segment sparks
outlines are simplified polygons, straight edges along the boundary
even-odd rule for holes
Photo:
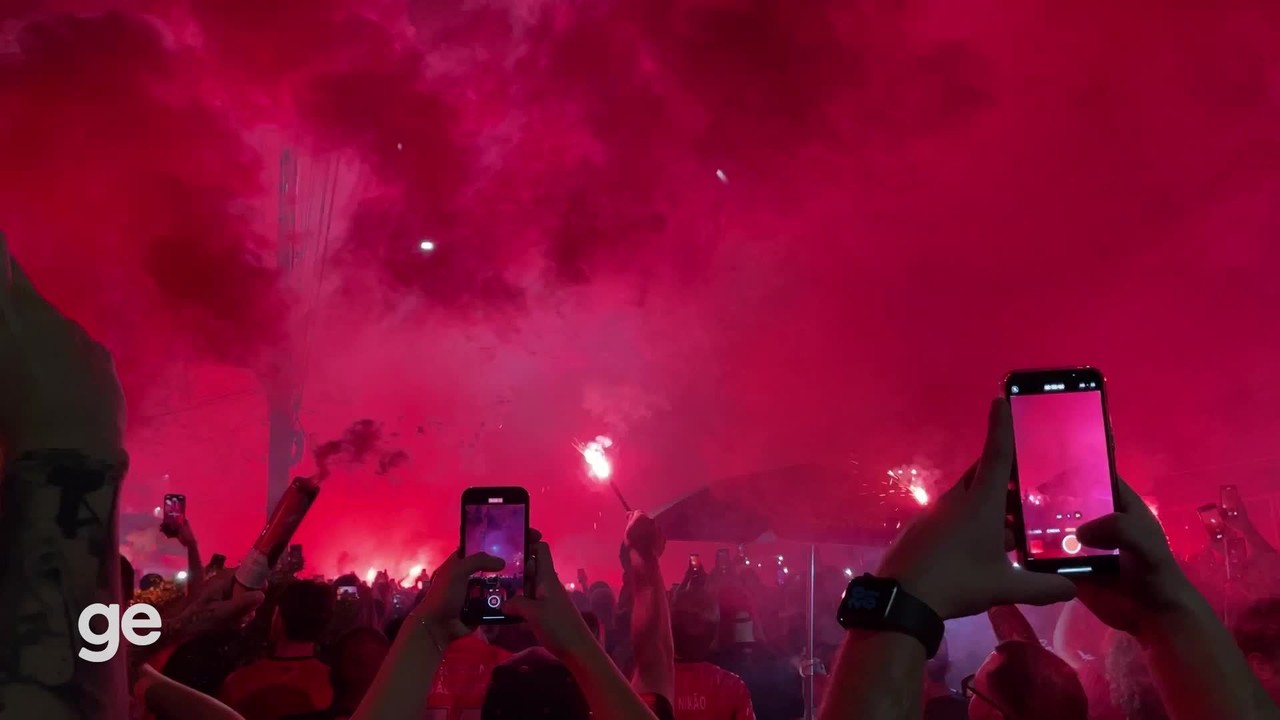
[[[930,499],[927,491],[923,487],[916,485],[910,486],[910,491],[914,499],[921,505],[927,505]]]
[[[580,446],[578,448],[583,457],[587,467],[587,474],[592,478],[600,482],[608,481],[612,473],[612,464],[604,451],[613,445],[613,441],[605,436],[597,436],[594,440]]]

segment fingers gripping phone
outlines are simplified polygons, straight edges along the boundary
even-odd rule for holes
[[[1115,512],[1117,491],[1113,444],[1103,374],[1093,367],[1009,372],[1003,386],[1011,407],[1015,453],[1013,477],[1018,499],[1015,509],[1015,534],[1021,566],[1030,571],[1068,574],[1118,570],[1117,551],[1086,548],[1077,537],[1077,529],[1086,522]]]
[[[492,488],[470,488],[464,491],[462,501],[461,544],[464,556],[482,552],[501,558],[506,564],[502,571],[479,573],[468,581],[467,594],[463,607],[462,620],[469,625],[518,623],[520,619],[506,614],[504,610],[507,600],[518,595],[532,595],[531,577],[525,573],[528,563],[529,495],[523,487],[496,487]]]
[[[176,537],[179,530],[185,521],[186,501],[185,495],[179,494],[165,494],[163,504],[163,515],[160,529],[168,538]]]

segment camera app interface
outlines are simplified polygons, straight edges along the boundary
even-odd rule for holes
[[[523,593],[524,573],[526,505],[520,504],[503,504],[501,498],[491,498],[488,505],[466,505],[466,526],[464,555],[484,552],[502,559],[507,563],[502,571],[494,573],[479,573],[469,581],[467,603],[469,613],[484,620],[505,618],[503,611],[507,599]]]
[[[164,519],[173,522],[179,522],[185,513],[185,497],[177,495],[166,495],[164,498]]]
[[[1075,532],[1081,524],[1115,511],[1101,392],[1096,382],[1083,382],[1073,389],[1060,382],[1033,388],[1013,386],[1010,393],[1018,479],[1026,537],[1027,556],[1037,559],[1056,559],[1095,554],[1111,554],[1111,551],[1091,551],[1080,543]]]

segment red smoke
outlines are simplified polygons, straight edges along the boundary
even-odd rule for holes
[[[608,562],[620,524],[609,494],[588,494],[572,441],[605,433],[618,440],[616,478],[632,503],[655,508],[710,478],[801,461],[821,461],[874,474],[919,458],[954,471],[975,453],[986,400],[1007,368],[1090,362],[1109,373],[1121,467],[1135,485],[1161,498],[1162,517],[1175,535],[1228,477],[1250,498],[1274,491],[1279,462],[1267,449],[1276,429],[1277,194],[1280,190],[1280,9],[1266,0],[1202,7],[1156,3],[989,4],[637,0],[603,3],[254,0],[22,1],[0,7],[0,224],[41,287],[114,349],[131,400],[133,469],[125,510],[148,510],[165,489],[185,491],[205,546],[236,556],[251,541],[263,503],[266,412],[259,377],[267,359],[291,358],[301,386],[301,425],[307,436],[334,437],[353,416],[382,422],[411,459],[402,467],[329,481],[305,531],[309,559],[380,567],[453,542],[458,491],[469,482],[529,485],[535,521],[564,542],[567,565]],[[291,269],[276,265],[281,156],[286,147],[300,164]],[[404,558],[371,558],[389,544]]]

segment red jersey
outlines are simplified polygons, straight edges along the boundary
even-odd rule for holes
[[[434,679],[428,702],[427,720],[461,720],[479,717],[493,668],[512,656],[508,651],[491,645],[475,635],[468,635],[450,644]]]
[[[675,697],[674,708],[676,720],[755,720],[749,689],[737,675],[708,662],[676,662],[675,667]]]

